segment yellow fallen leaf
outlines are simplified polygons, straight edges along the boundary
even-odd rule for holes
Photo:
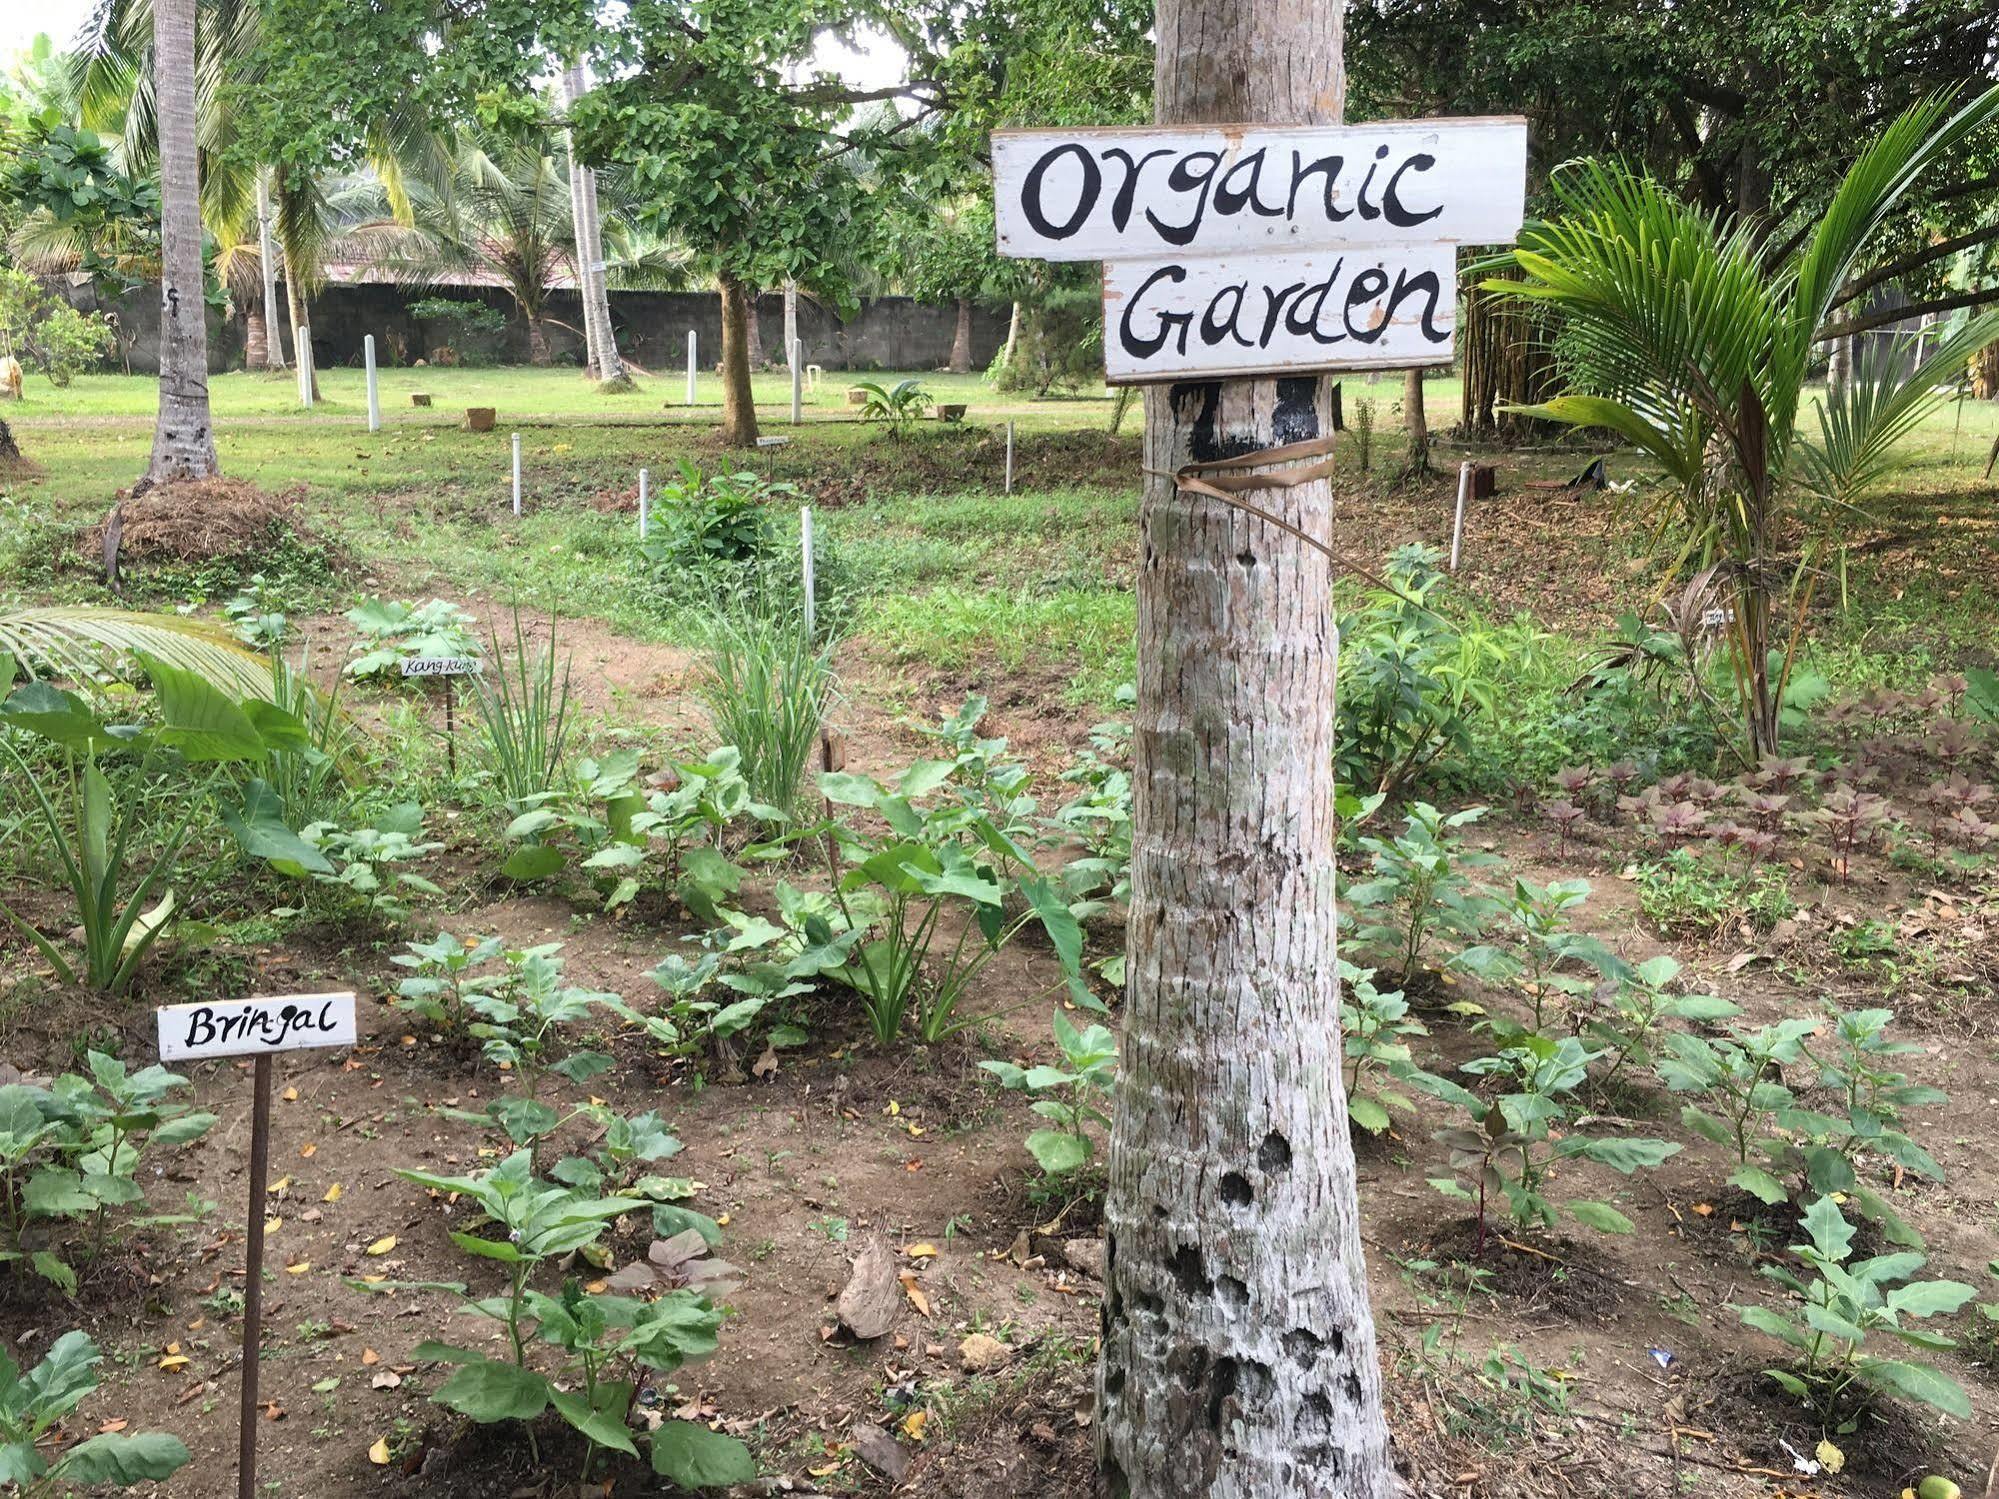
[[[158,1361],[158,1367],[163,1370],[174,1370],[187,1366],[190,1361],[189,1357],[179,1352],[179,1344],[168,1344],[167,1354]]]
[[[899,1102],[891,1100],[884,1110],[885,1114],[890,1117],[898,1117],[901,1113]]]
[[[341,1184],[336,1182],[329,1187],[321,1199],[323,1203],[336,1203],[341,1199],[344,1190]]]
[[[377,1466],[387,1466],[391,1461],[391,1456],[386,1437],[379,1437],[371,1446],[368,1451],[368,1456],[371,1463]]]
[[[372,1366],[380,1362],[380,1354],[371,1347],[364,1347],[361,1357],[364,1366]]]
[[[298,1089],[294,1086],[288,1086],[281,1095],[282,1100],[286,1102],[294,1102],[298,1100],[300,1096]]]
[[[286,1265],[286,1273],[296,1276],[307,1273],[311,1267],[309,1260]]]
[[[931,1314],[930,1305],[926,1296],[919,1286],[913,1273],[905,1271],[899,1277],[907,1297],[920,1314],[928,1318]]]
[[[277,1234],[283,1226],[283,1220],[280,1216],[266,1219],[264,1226],[264,1232],[267,1237]]]
[[[301,1146],[299,1154],[303,1159],[309,1159],[315,1156],[317,1151],[317,1146],[313,1143],[309,1142]]]
[[[282,1177],[276,1182],[269,1185],[266,1191],[271,1195],[282,1195],[291,1185],[292,1178],[287,1175]]]
[[[911,1137],[921,1137],[925,1132],[923,1127],[910,1122],[906,1127],[908,1132]]]
[[[393,1250],[397,1246],[398,1241],[396,1236],[390,1235],[378,1239],[369,1245],[365,1251],[368,1256],[375,1257],[385,1255]]]
[[[718,1227],[728,1227],[732,1216],[725,1212],[715,1220]]]
[[[906,1255],[913,1259],[923,1259],[937,1257],[938,1251],[934,1245],[926,1242],[909,1246],[905,1251]]]
[[[900,1425],[904,1434],[913,1440],[921,1442],[925,1439],[925,1428],[927,1424],[928,1412],[924,1409],[918,1409],[909,1413]]]
[[[1838,1474],[1844,1467],[1844,1455],[1841,1449],[1829,1441],[1822,1439],[1817,1445],[1815,1456],[1827,1473]]]

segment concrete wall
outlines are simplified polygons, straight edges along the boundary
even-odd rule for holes
[[[448,333],[410,317],[407,304],[429,294],[485,303],[506,314],[509,323],[494,352],[499,363],[527,363],[527,326],[503,291],[466,288],[427,293],[380,285],[337,285],[324,288],[308,304],[315,352],[321,369],[361,362],[363,335],[376,334],[378,357],[386,367],[426,358]],[[852,319],[843,323],[830,311],[801,296],[798,317],[806,361],[834,369],[928,370],[947,364],[955,331],[955,307],[894,296],[865,299]],[[720,303],[715,293],[612,292],[612,315],[621,347],[638,366],[661,375],[685,369],[687,331],[696,331],[701,365],[713,369],[720,356]],[[158,292],[148,287],[104,304],[87,285],[68,289],[72,304],[112,315],[120,330],[121,355],[134,373],[158,371]],[[552,355],[559,363],[582,364],[580,297],[572,291],[553,291],[544,325]],[[241,368],[244,355],[244,319],[210,313],[211,370]],[[974,368],[984,369],[1005,341],[1008,310],[978,307],[973,322]],[[769,294],[760,299],[758,311],[766,363],[783,363],[783,298]],[[294,345],[287,326],[284,341],[288,358]]]

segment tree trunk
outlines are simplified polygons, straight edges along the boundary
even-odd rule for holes
[[[754,288],[745,287],[746,315],[746,332],[749,368],[753,371],[765,368],[765,355],[762,336],[758,291]]]
[[[283,263],[288,315],[295,340],[309,340],[310,335],[304,300],[289,252],[281,248],[280,255]],[[315,364],[310,371],[310,390],[315,403],[320,399],[320,389]]]
[[[971,299],[967,297],[959,297],[956,303],[956,320],[953,343],[948,366],[949,373],[968,374],[972,368],[973,306]]]
[[[263,364],[251,363],[250,368],[284,369],[287,365],[276,291],[277,269],[271,229],[271,208],[266,171],[260,166],[256,171],[256,210],[258,218],[260,270],[262,293],[262,322],[265,339]]]
[[[598,381],[618,389],[631,384],[619,352],[610,315],[598,199],[596,173],[575,159],[572,139],[569,163],[576,276],[582,308],[588,368]],[[580,61],[566,69],[562,80],[564,104],[572,104],[587,91],[588,81]]]
[[[4,419],[0,419],[0,475],[25,467],[27,462],[7,424]]]
[[[1128,1008],[1109,1166],[1098,1456],[1107,1492],[1130,1499],[1380,1499],[1394,1488],[1367,1287],[1342,1075],[1334,906],[1332,741],[1336,654],[1328,561],[1275,526],[1149,477],[1141,521]],[[1163,0],[1157,9],[1156,116],[1161,124],[1340,120],[1344,99],[1342,3]],[[1331,433],[1332,382],[1302,377],[1147,388],[1144,463],[1154,473]],[[1333,494],[1324,480],[1246,497],[1315,536],[1329,536]]]
[[[245,370],[270,369],[269,344],[266,321],[262,312],[253,308],[245,312]]]
[[[1835,397],[1839,395],[1851,377],[1855,334],[1831,340],[1827,369],[1828,394]]]
[[[721,380],[723,392],[723,441],[731,446],[753,447],[760,435],[751,383],[749,354],[750,300],[745,283],[725,273],[717,278],[721,304]]]
[[[1999,400],[1999,341],[1984,347],[1973,359],[1972,390],[1974,397],[1982,399]]]
[[[1430,440],[1424,398],[1424,373],[1419,367],[1405,371],[1404,394],[1404,414],[1408,445],[1407,470],[1410,474],[1421,475],[1430,473]]]
[[[219,472],[210,416],[195,107],[195,0],[155,0],[153,11],[153,74],[160,168],[162,296],[160,344],[161,377],[156,428],[147,478],[152,483],[204,478]]]
[[[527,322],[529,362],[531,366],[542,367],[550,365],[551,357],[544,320],[539,314],[528,314]]]
[[[1022,316],[1021,303],[1016,299],[1011,306],[1008,333],[1001,362],[1001,370],[1010,375],[1014,364]]]

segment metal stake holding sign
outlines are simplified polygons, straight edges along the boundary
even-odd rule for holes
[[[697,334],[695,330],[690,329],[687,336],[687,363],[685,404],[690,407],[696,405],[697,385]]]
[[[512,438],[512,514],[518,518],[522,512],[522,440],[519,433],[513,433]]]
[[[1013,420],[1009,419],[1006,430],[1004,493],[1010,496],[1013,490],[1015,446],[1015,425]]]
[[[351,991],[166,1006],[157,1011],[159,1051],[162,1062],[254,1056],[253,1097],[249,1162],[239,1444],[238,1499],[251,1499],[255,1496],[265,1218],[268,1181],[272,1055],[280,1051],[354,1046],[357,1039],[355,996]]]
[[[640,541],[647,539],[649,525],[650,496],[649,491],[649,470],[643,467],[639,470],[638,481],[638,526]]]
[[[483,669],[483,663],[476,657],[454,656],[450,657],[409,657],[402,662],[401,675],[405,678],[441,678],[444,684],[448,771],[455,778],[456,773],[455,736],[455,677],[461,675],[478,675]]]
[[[801,425],[804,370],[802,358],[802,341],[794,340],[790,352],[791,400],[791,425]]]
[[[374,334],[364,335],[364,356],[368,427],[369,432],[379,431],[381,424],[376,350]]]

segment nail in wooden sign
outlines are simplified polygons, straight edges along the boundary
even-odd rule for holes
[[[200,1002],[163,1007],[157,1011],[160,1056],[164,1062],[249,1055],[325,1047],[354,1046],[357,1036],[354,992],[336,992]]]

